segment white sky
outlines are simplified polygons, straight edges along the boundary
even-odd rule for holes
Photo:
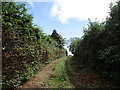
[[[66,49],[68,53],[68,55],[74,55],[68,50],[70,49],[66,47],[68,46],[64,46],[65,50]]]
[[[114,2],[118,0],[57,0],[57,2],[54,2],[54,3],[51,9],[51,16],[53,17],[57,17],[61,22],[62,23],[68,23],[68,19],[73,18],[74,18],[80,21],[87,20],[88,20],[89,17],[91,20],[95,20],[96,17],[98,21],[99,19],[100,21],[105,19],[109,14],[108,15],[109,9],[109,5],[111,1]]]

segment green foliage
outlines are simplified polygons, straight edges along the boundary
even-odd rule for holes
[[[58,34],[56,30],[53,30],[53,32],[51,36],[52,38],[56,40],[57,44],[58,47],[61,48],[64,46],[65,41],[63,37],[59,34]]]
[[[29,14],[27,14],[27,10],[25,6],[26,5],[25,3],[7,2],[2,2],[2,49],[3,47],[2,54],[2,71],[3,76],[2,80],[3,88],[11,87],[15,87],[20,85],[24,83],[22,82],[26,82],[34,72],[42,67],[47,63],[45,62],[49,62],[59,57],[61,57],[65,55],[65,49],[57,47],[56,48],[57,43],[54,39],[49,36],[46,36],[39,27],[35,26],[32,22],[32,16]]]
[[[103,65],[102,70],[103,70],[102,74],[106,76],[107,78],[112,79],[118,83],[119,83],[120,77],[119,78],[120,72],[119,68],[120,64],[120,52],[118,48],[118,46],[113,46],[109,47],[102,51],[99,51],[99,56],[100,54],[99,59],[102,63],[102,67]]]
[[[84,36],[82,38],[81,43],[78,44],[76,51],[75,49],[74,59],[76,60],[77,64],[83,64],[88,67],[88,66],[95,70],[110,80],[117,83],[118,85],[120,82],[120,48],[120,41],[119,43],[120,37],[120,1],[116,3],[116,5],[111,6],[111,10],[110,15],[106,20],[105,22],[99,23],[98,21],[92,22],[89,20],[90,21],[88,27],[89,28],[84,28]]]
[[[56,65],[54,73],[50,76],[51,81],[50,82],[50,88],[72,88],[72,86],[69,81],[69,79],[66,73],[65,68],[65,62],[67,58],[68,57],[65,57],[61,58],[61,59]]]
[[[76,48],[75,54],[73,55],[75,55],[77,60],[81,59],[80,60],[80,63],[83,63],[87,65],[91,65],[91,67],[93,63],[97,61],[95,61],[97,58],[98,53],[97,55],[98,50],[102,49],[101,48],[101,43],[100,43],[102,35],[101,34],[103,30],[104,32],[104,23],[100,23],[96,21],[95,22],[91,22],[90,20],[88,27],[89,28],[84,28],[84,36],[81,38],[83,38],[80,42],[78,46]]]
[[[74,39],[73,37],[69,46],[69,49],[72,53],[73,55],[75,53],[76,49],[80,42],[81,41],[80,38],[76,37],[74,37]]]

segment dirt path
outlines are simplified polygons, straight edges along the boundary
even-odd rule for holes
[[[17,88],[47,88],[50,86],[45,83],[49,83],[47,82],[51,79],[49,77],[51,76],[55,68],[56,63],[60,61],[62,59],[60,58],[58,59],[57,59],[53,61],[49,64],[44,67],[43,69],[39,70],[35,76],[34,76],[28,81],[23,85]]]

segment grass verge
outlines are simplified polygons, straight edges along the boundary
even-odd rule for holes
[[[64,58],[60,58],[62,59],[56,64],[54,72],[50,77],[51,81],[50,82],[50,88],[74,88],[72,84],[70,83],[67,75],[65,69],[65,62],[68,57],[62,57]]]

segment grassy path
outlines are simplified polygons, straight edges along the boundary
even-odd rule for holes
[[[44,67],[43,69],[38,71],[32,78],[23,85],[17,88],[71,88],[72,86],[69,82],[69,81],[64,68],[65,61],[67,58],[68,57],[64,57],[53,61],[49,64]]]
[[[74,88],[74,87],[69,81],[69,79],[66,73],[65,67],[65,63],[68,57],[65,57],[60,60],[62,61],[57,62],[53,75],[49,78],[51,78],[50,84],[49,82],[51,88],[54,88],[52,87],[57,88]]]
[[[89,68],[88,67],[84,68],[83,69],[82,65],[78,67],[77,66],[77,65],[71,58],[67,57],[64,57],[57,59],[53,61],[49,64],[44,67],[44,68],[40,70],[28,81],[23,85],[17,88],[113,88],[115,87],[108,82],[102,77],[98,74],[94,72]]]

